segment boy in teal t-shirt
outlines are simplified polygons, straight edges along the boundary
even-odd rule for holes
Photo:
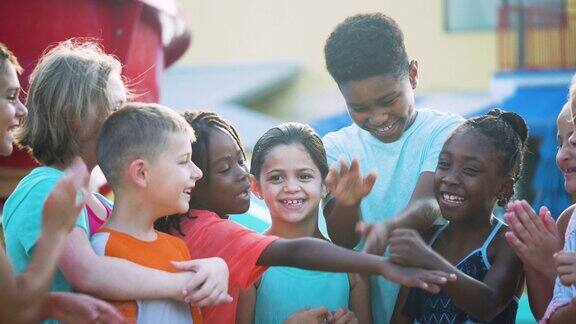
[[[325,56],[327,69],[336,82],[346,102],[353,125],[326,135],[323,139],[330,166],[340,159],[340,171],[331,170],[327,180],[331,193],[325,203],[324,211],[330,236],[335,243],[350,248],[358,245],[361,236],[355,231],[358,221],[377,225],[373,227],[368,241],[373,252],[382,253],[388,233],[395,228],[408,227],[424,230],[431,226],[438,215],[437,206],[433,198],[433,177],[439,153],[446,138],[464,120],[460,116],[415,108],[414,92],[418,79],[418,61],[408,59],[403,40],[403,34],[394,20],[382,14],[366,14],[350,17],[336,27],[327,40],[325,47]],[[388,323],[392,314],[399,286],[381,278],[372,278],[372,309],[375,323]],[[340,181],[340,187],[330,187],[330,177],[349,177],[352,182]],[[352,190],[350,185],[355,185],[362,190]],[[360,174],[369,174],[364,179]],[[369,175],[374,169],[378,173]]]

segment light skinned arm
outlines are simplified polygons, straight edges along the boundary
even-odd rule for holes
[[[371,301],[370,294],[370,282],[368,277],[360,274],[350,273],[348,275],[350,284],[349,303],[349,308],[354,314],[358,322],[368,324],[372,323]]]
[[[568,207],[559,217],[557,223],[554,222],[547,208],[542,207],[538,216],[528,203],[524,201],[516,201],[507,205],[507,211],[505,218],[511,230],[506,233],[507,242],[524,263],[530,308],[534,317],[539,319],[543,316],[552,297],[554,284],[557,275],[553,255],[562,248],[564,241],[564,234],[575,206]]]
[[[41,319],[55,319],[65,323],[124,323],[124,318],[120,312],[113,306],[103,301],[87,295],[77,293],[61,292],[48,292],[43,301]]]
[[[427,246],[417,232],[407,229],[398,229],[393,232],[390,241],[391,260],[400,264],[417,265],[430,269],[435,269],[456,274],[457,280],[448,283],[442,287],[443,292],[450,296],[455,305],[479,320],[489,321],[503,310],[517,292],[520,286],[522,277],[522,264],[520,260],[506,243],[503,235],[495,237],[492,245],[496,252],[492,265],[483,281],[476,280],[461,271],[437,253]]]
[[[433,293],[438,292],[442,284],[449,280],[456,280],[452,274],[441,271],[430,271],[417,268],[404,267],[394,264],[379,256],[361,253],[336,246],[326,241],[313,238],[299,238],[297,239],[279,239],[271,243],[263,252],[257,261],[257,265],[274,266],[288,266],[314,270],[334,272],[346,272],[381,275],[392,281],[406,286],[422,288]]]
[[[76,226],[68,236],[64,245],[64,249],[59,261],[59,267],[66,278],[76,290],[110,300],[125,300],[155,298],[170,298],[178,300],[185,300],[191,304],[201,306],[229,301],[229,296],[224,296],[222,300],[211,300],[200,303],[204,299],[213,295],[213,289],[201,289],[207,276],[197,276],[191,271],[175,273],[171,273],[144,267],[123,259],[96,255],[92,248],[84,231]],[[225,284],[227,288],[227,278]]]
[[[86,167],[80,159],[76,159],[66,171],[64,175],[54,188],[43,205],[43,224],[39,238],[30,261],[23,273],[17,275],[13,272],[12,267],[3,249],[0,249],[0,297],[0,322],[20,322],[28,322],[38,320],[41,316],[40,312],[44,296],[51,282],[58,258],[68,233],[74,225],[79,214],[84,205],[84,201],[76,201],[77,192],[84,190],[87,184],[88,176]]]

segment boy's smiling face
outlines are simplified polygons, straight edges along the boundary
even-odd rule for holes
[[[396,77],[392,75],[378,75],[361,80],[344,82],[339,87],[346,102],[349,113],[354,123],[384,143],[389,143],[398,140],[406,129],[410,127],[416,116],[414,105],[414,90],[417,84],[417,64],[414,60],[410,65],[408,76]]]

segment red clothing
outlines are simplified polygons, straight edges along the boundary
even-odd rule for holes
[[[231,324],[235,323],[237,303],[240,289],[245,289],[258,280],[268,267],[255,265],[264,250],[273,242],[279,238],[275,236],[264,236],[231,221],[221,218],[215,213],[204,210],[191,210],[188,215],[193,218],[183,218],[181,224],[182,232],[186,234],[182,237],[175,232],[173,234],[181,237],[186,243],[190,251],[192,259],[219,257],[225,260],[229,268],[229,293],[233,298],[232,303],[210,307],[206,307],[201,310],[205,324]]]

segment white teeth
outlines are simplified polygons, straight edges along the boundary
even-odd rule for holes
[[[283,200],[282,202],[285,204],[290,205],[294,205],[303,203],[303,199],[295,199],[291,200]]]
[[[444,193],[443,195],[443,199],[448,201],[455,202],[463,202],[465,199],[463,197],[451,194]]]

